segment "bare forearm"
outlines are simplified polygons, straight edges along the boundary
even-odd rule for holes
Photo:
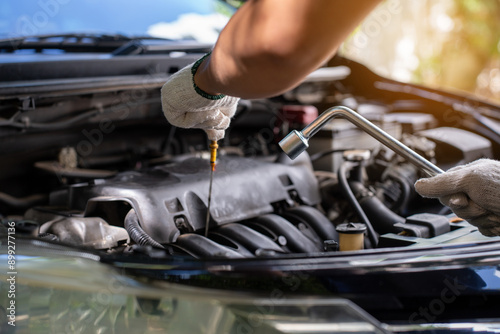
[[[195,77],[196,84],[210,93],[219,93],[246,98],[261,98],[279,94],[297,85],[310,73],[331,57],[345,38],[377,4],[379,0],[348,1],[342,0],[254,0],[247,3],[235,14],[221,34],[211,56],[203,63]]]

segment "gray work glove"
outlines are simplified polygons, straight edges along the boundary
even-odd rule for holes
[[[466,220],[473,225],[477,226],[480,232],[487,236],[496,236],[500,235],[500,161],[485,159],[481,159],[468,164],[455,167],[442,174],[429,178],[421,179],[416,182],[415,188],[418,193],[425,197],[438,198],[442,204],[451,208],[456,215]]]
[[[162,108],[165,116],[169,123],[175,126],[183,128],[197,128],[202,129],[207,133],[209,140],[219,140],[223,138],[230,123],[230,119],[234,114],[236,110],[239,98],[222,95],[211,95],[203,91],[194,85],[193,76],[201,62],[205,57],[198,61],[185,67],[171,76],[161,89]]]

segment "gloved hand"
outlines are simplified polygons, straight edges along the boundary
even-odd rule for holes
[[[465,165],[455,167],[442,174],[429,178],[421,179],[416,182],[415,187],[416,191],[424,197],[439,198],[442,204],[451,208],[456,215],[466,220],[470,223],[478,227],[479,231],[486,236],[493,236],[500,235],[500,161],[485,159],[481,159]]]
[[[211,95],[202,91],[197,87],[195,88],[193,77],[198,67],[206,56],[196,62],[185,67],[171,76],[161,89],[162,108],[165,116],[169,123],[175,126],[183,128],[197,128],[205,130],[208,136],[209,140],[219,140],[223,138],[226,130],[230,123],[230,119],[234,114],[236,110],[239,98],[222,95]]]

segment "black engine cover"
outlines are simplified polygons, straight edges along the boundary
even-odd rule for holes
[[[190,158],[180,162],[157,167],[142,172],[123,172],[112,178],[103,180],[95,180],[94,184],[82,184],[70,186],[66,195],[56,197],[69,199],[70,208],[84,210],[86,216],[94,215],[95,208],[110,205],[115,202],[127,202],[135,209],[142,229],[160,243],[174,243],[180,232],[179,228],[188,231],[196,231],[204,228],[206,216],[210,169],[208,161],[200,158]],[[318,187],[308,156],[304,155],[293,162],[287,158],[281,159],[282,163],[265,162],[254,159],[226,156],[219,159],[214,176],[211,209],[212,224],[220,225],[252,218],[273,212],[273,203],[284,202],[292,203],[292,196],[297,196],[299,201],[306,205],[316,205],[320,200]]]

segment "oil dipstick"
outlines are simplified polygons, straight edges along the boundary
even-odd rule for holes
[[[210,163],[211,169],[210,174],[209,189],[208,193],[206,221],[205,230],[205,237],[208,236],[209,225],[210,219],[210,211],[212,192],[213,175],[215,170],[218,146],[217,141],[211,141],[209,146],[210,150]]]

